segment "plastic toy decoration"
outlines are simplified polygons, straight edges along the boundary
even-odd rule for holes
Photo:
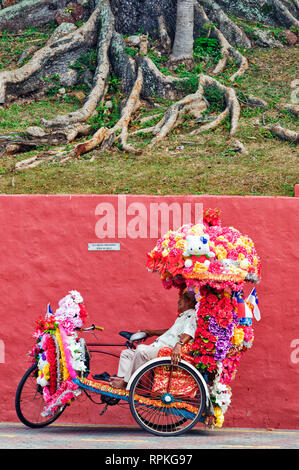
[[[203,223],[184,225],[176,231],[170,231],[158,241],[153,250],[148,254],[147,263],[148,270],[159,273],[164,287],[168,289],[174,287],[195,292],[196,297],[197,325],[196,337],[188,354],[189,360],[206,378],[209,388],[214,413],[210,420],[212,424],[221,427],[231,400],[231,382],[235,376],[240,359],[244,352],[252,346],[254,335],[252,324],[253,318],[260,320],[260,314],[256,289],[254,287],[248,298],[244,298],[243,288],[246,282],[259,283],[261,263],[251,239],[232,227],[222,227],[220,219],[220,211],[208,209],[204,214]],[[161,350],[159,355],[170,355],[165,349],[165,354]]]
[[[193,264],[192,259],[189,258],[193,256],[199,257],[198,258],[197,262],[203,263],[205,267],[209,267],[210,263],[209,258],[211,257],[215,257],[215,253],[209,250],[209,245],[208,243],[209,239],[208,235],[203,236],[187,235],[186,238],[187,246],[184,252],[183,251],[183,256],[189,259],[185,259],[185,267],[191,267]]]

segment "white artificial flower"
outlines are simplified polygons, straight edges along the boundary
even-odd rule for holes
[[[41,370],[48,365],[48,361],[47,360],[43,360],[41,357],[38,362],[38,368]]]
[[[74,369],[74,370],[79,371],[84,371],[86,370],[86,366],[84,362],[81,360],[77,360],[73,361],[72,359],[72,365]]]
[[[83,298],[79,292],[75,290],[70,291],[69,293],[73,299],[77,304],[83,303]]]
[[[37,379],[37,384],[38,384],[42,387],[46,387],[44,386],[48,385],[48,381],[43,377],[38,376]]]

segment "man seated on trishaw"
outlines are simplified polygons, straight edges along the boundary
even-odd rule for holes
[[[173,325],[168,329],[157,330],[143,329],[141,330],[146,333],[148,337],[159,336],[156,340],[148,345],[141,344],[134,349],[127,349],[122,351],[120,356],[117,377],[110,377],[110,384],[116,388],[126,388],[129,379],[138,368],[152,359],[162,355],[170,355],[172,364],[177,365],[182,357],[182,347],[191,343],[194,338],[197,327],[197,320],[195,306],[196,302],[195,293],[185,289],[178,298],[178,315]],[[169,351],[169,354],[164,353]]]

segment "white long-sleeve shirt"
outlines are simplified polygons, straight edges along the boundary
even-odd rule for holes
[[[177,318],[173,326],[155,340],[154,344],[157,344],[162,347],[164,346],[173,348],[180,339],[181,335],[186,334],[190,336],[194,339],[197,326],[197,320],[196,311],[193,309],[188,309],[180,314]]]

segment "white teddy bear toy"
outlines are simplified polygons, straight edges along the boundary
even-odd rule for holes
[[[210,262],[208,258],[215,257],[215,253],[210,250],[208,242],[209,240],[209,235],[206,234],[201,236],[189,235],[186,236],[187,246],[183,254],[184,257],[196,256],[202,258],[200,261],[208,268],[210,264]],[[191,259],[185,259],[185,267],[190,267],[194,264]]]

